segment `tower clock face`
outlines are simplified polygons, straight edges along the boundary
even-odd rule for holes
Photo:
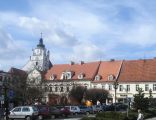
[[[35,52],[38,56],[41,52],[40,51],[40,50],[41,49],[36,49]]]

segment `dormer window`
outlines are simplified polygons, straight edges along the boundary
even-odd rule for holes
[[[54,80],[56,77],[55,73],[54,75],[53,73],[50,77],[50,80]]]
[[[72,73],[74,72],[68,71],[66,72],[62,72],[61,78],[62,80],[65,79],[71,79],[72,77]]]
[[[108,78],[108,80],[114,80],[115,78],[115,76],[113,75],[109,75]]]
[[[102,78],[101,77],[100,75],[96,75],[95,78],[96,81],[98,81]]]
[[[78,76],[78,79],[83,79],[85,75],[84,73],[80,73]]]

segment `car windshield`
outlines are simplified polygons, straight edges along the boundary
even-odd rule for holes
[[[32,107],[34,111],[38,111],[38,108],[33,106],[34,107]]]

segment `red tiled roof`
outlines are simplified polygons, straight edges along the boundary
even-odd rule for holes
[[[117,77],[119,73],[122,63],[122,61],[105,61],[101,62],[98,73],[96,74],[101,76],[101,79],[98,81],[95,80],[94,82],[110,82],[112,81],[108,80],[108,76],[110,75],[114,75],[112,76]]]
[[[76,64],[71,65],[69,64],[62,64],[52,65],[54,66],[50,68],[45,75],[45,79],[48,80],[49,80],[51,75],[53,74],[56,75],[56,79],[59,80],[60,80],[62,73],[63,72],[67,70],[67,71],[71,71],[75,73],[74,74],[71,79],[75,79],[74,80],[78,79],[78,75],[82,73],[84,73],[85,74],[84,79],[87,80],[92,80],[96,74],[99,66],[100,62],[88,62],[90,63]]]
[[[144,60],[134,60],[124,61],[122,66],[120,74],[118,80],[120,82],[149,82],[156,81],[156,59],[148,59]]]
[[[24,71],[20,69],[14,68],[12,68],[7,72],[13,75],[19,76],[22,77],[26,77],[27,75],[28,74]]]

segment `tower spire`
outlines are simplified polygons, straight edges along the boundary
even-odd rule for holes
[[[43,43],[42,33],[43,34],[41,31],[40,35],[41,33],[41,38],[39,40],[39,45],[38,43],[37,47],[44,48],[45,48],[45,45]]]

